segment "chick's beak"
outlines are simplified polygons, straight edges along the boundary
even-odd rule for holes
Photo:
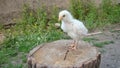
[[[63,20],[62,19],[62,16],[60,16],[58,20],[59,21]]]

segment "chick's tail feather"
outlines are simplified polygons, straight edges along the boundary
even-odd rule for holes
[[[88,33],[87,36],[95,35],[103,33],[100,31],[98,32],[92,33]]]

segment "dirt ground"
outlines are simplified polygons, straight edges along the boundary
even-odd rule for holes
[[[19,18],[22,10],[23,9],[23,5],[25,4],[29,4],[30,8],[33,9],[39,8],[44,5],[46,5],[50,10],[52,6],[55,6],[59,8],[60,9],[67,9],[68,8],[70,4],[69,3],[70,0],[0,0],[0,24],[3,24],[16,23],[12,20],[18,18]],[[89,1],[94,1],[95,5],[98,6],[99,6],[102,0],[91,0]],[[117,2],[115,3],[120,3],[120,0],[114,0]]]
[[[105,35],[101,35],[101,39],[102,38],[105,40],[110,40],[114,41],[114,44],[110,44],[105,46],[102,48],[100,49],[105,51],[102,53],[102,57],[101,64],[100,68],[120,68],[120,52],[119,54],[120,50],[120,31],[117,31],[115,32],[106,33]]]
[[[120,49],[120,31],[116,31],[114,32],[105,32],[102,34],[93,36],[91,36],[96,38],[100,40],[98,41],[108,41],[106,40],[110,41],[114,41],[114,43],[112,44],[106,45],[102,48],[99,48],[102,54],[101,63],[100,68],[120,68],[120,52],[119,54],[120,50],[119,47]]]
[[[93,36],[89,36],[97,39],[99,39],[98,42],[107,41],[112,41],[115,42],[110,44],[103,46],[105,47],[99,48],[99,49],[101,53],[102,56],[101,61],[100,68],[120,68],[120,52],[119,54],[120,50],[120,26],[119,28],[120,24],[115,24],[117,25],[112,25],[111,27],[111,25],[105,28],[104,29],[102,34],[95,35]]]

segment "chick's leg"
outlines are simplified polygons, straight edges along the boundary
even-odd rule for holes
[[[79,40],[74,40],[74,41],[70,46],[71,49],[76,50],[77,49],[78,41]]]
[[[70,47],[74,47],[75,43],[75,40],[73,40],[73,42],[70,46]]]
[[[73,45],[72,49],[75,50],[77,49],[78,41],[79,40],[75,40],[74,47]]]

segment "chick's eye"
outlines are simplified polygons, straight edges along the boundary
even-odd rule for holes
[[[65,17],[65,15],[62,16]]]

